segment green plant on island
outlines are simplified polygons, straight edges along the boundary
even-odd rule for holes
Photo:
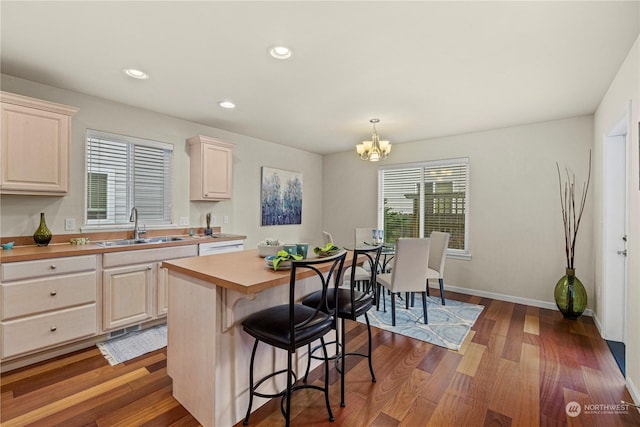
[[[323,247],[318,247],[314,248],[314,253],[317,255],[327,256],[337,252],[340,251],[340,247],[336,246],[332,243],[328,243]]]
[[[302,255],[296,255],[298,254],[293,255],[284,250],[279,250],[281,251],[278,251],[275,257],[272,262],[273,264],[273,270],[277,270],[281,262],[295,260],[300,260],[303,258]]]

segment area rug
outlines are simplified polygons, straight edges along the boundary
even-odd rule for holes
[[[130,332],[123,336],[111,339],[105,342],[96,345],[110,364],[115,365],[145,354],[159,349],[167,345],[167,325],[161,325],[144,330]]]
[[[373,307],[368,313],[371,325],[395,333],[407,336],[453,350],[458,350],[478,317],[484,308],[483,306],[446,299],[446,305],[442,306],[440,297],[428,297],[427,308],[428,324],[424,325],[421,295],[416,295],[415,306],[407,310],[404,298],[396,297],[396,326],[392,327],[390,295],[386,295],[386,312],[383,311],[383,303],[380,301],[380,312]],[[366,322],[363,315],[357,321]]]

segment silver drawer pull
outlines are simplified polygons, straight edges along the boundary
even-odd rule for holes
[[[148,270],[152,270],[153,266],[152,268],[152,265],[149,265],[148,268]]]
[[[56,326],[52,326],[50,329],[51,332],[55,332],[57,329],[57,327]]]
[[[57,291],[56,290],[52,290],[50,293],[51,296],[55,296],[57,295]]]
[[[57,268],[55,264],[51,264],[50,267],[50,269],[55,270]]]

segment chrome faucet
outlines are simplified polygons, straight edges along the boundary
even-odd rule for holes
[[[131,211],[129,222],[134,222],[134,232],[133,239],[139,239],[140,237],[140,231],[138,225],[138,212],[136,207],[134,206]]]

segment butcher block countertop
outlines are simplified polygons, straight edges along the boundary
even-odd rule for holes
[[[288,283],[291,270],[283,269],[276,271],[266,265],[266,261],[258,255],[257,248],[248,250],[167,261],[162,263],[163,267],[223,288],[234,290],[244,294],[253,294],[270,288]],[[311,271],[305,269],[297,273],[297,279],[314,276],[316,274]],[[351,263],[353,252],[348,252],[345,262],[345,268]],[[330,262],[320,267],[320,271],[330,271]]]
[[[179,236],[185,240],[150,243],[121,246],[105,247],[92,243],[78,245],[69,243],[50,243],[48,246],[40,247],[34,245],[16,246],[9,250],[0,250],[0,263],[5,263],[43,259],[85,255],[138,250],[194,245],[201,243],[207,243],[218,241],[243,240],[247,236],[225,234],[224,236],[213,238],[206,236],[201,237]]]

